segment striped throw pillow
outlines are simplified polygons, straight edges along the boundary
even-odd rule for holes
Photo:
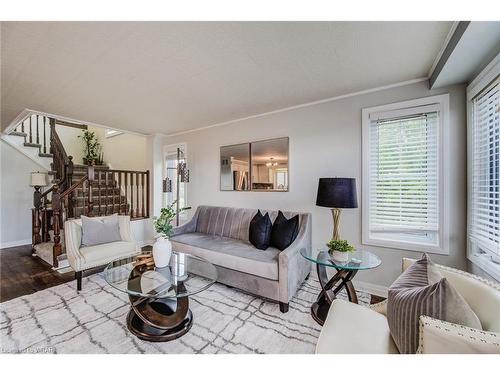
[[[387,308],[387,317],[391,335],[401,354],[413,354],[417,351],[419,340],[419,319],[421,315],[427,316],[452,323],[460,324],[472,328],[481,329],[481,323],[476,315],[464,299],[446,279],[442,277],[437,268],[430,260],[425,253],[421,259],[417,261],[401,274],[389,288]]]

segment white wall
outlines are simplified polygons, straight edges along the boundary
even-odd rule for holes
[[[163,145],[187,142],[188,161],[191,172],[191,181],[188,186],[188,203],[195,207],[202,204],[256,208],[283,209],[311,212],[313,216],[313,246],[320,247],[331,237],[332,225],[331,212],[327,209],[315,206],[318,177],[356,177],[358,184],[358,198],[361,199],[361,112],[362,108],[444,93],[450,93],[450,193],[450,256],[431,256],[437,262],[465,270],[466,188],[466,132],[465,87],[461,85],[429,91],[426,81],[410,85],[399,87],[246,120],[232,124],[180,135],[163,138]],[[290,137],[290,192],[219,192],[219,146],[285,136]],[[399,275],[402,257],[418,257],[420,253],[387,248],[365,246],[361,244],[361,209],[344,210],[342,215],[342,236],[359,248],[370,249],[382,258],[382,265],[374,270],[358,272],[357,280],[388,286]],[[154,201],[155,209],[162,194],[155,193]],[[161,180],[154,179],[156,185],[161,186]]]
[[[147,145],[148,140],[146,136],[129,133],[124,133],[113,137],[107,138],[105,136],[105,129],[100,127],[89,126],[88,130],[95,132],[103,148],[104,156],[104,162],[109,165],[112,169],[117,169],[143,171],[148,169],[149,153]]]
[[[0,141],[0,164],[1,168],[0,173],[1,178],[0,183],[0,248],[4,248],[14,246],[31,243],[31,236],[32,232],[31,221],[31,209],[33,206],[33,188],[29,186],[30,182],[30,173],[36,171],[47,172],[36,163],[4,141]]]

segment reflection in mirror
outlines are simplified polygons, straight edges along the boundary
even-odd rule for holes
[[[288,155],[289,143],[288,137],[280,138],[261,141],[251,143],[252,163],[252,190],[281,191],[288,191],[289,171]]]
[[[225,191],[240,190],[250,190],[249,168],[250,158],[250,147],[248,142],[244,144],[225,146],[221,147],[220,152],[221,157],[220,174],[220,189]]]

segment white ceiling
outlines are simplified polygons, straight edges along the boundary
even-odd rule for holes
[[[28,108],[112,127],[147,133],[174,133],[357,91],[427,76],[435,58],[443,44],[453,23],[446,22],[102,22],[3,22],[1,31],[2,85],[1,121],[3,130],[23,109]]]

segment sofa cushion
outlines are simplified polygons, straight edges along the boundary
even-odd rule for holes
[[[279,250],[283,250],[290,246],[296,238],[298,234],[299,230],[299,215],[294,215],[291,219],[287,219],[281,211],[279,211],[278,215],[273,224],[271,234],[271,245],[279,249]]]
[[[384,354],[399,353],[392,339],[386,317],[378,312],[363,306],[342,300],[336,299],[333,302],[329,310],[327,318],[321,330],[316,349],[317,354]]]
[[[83,247],[79,249],[80,252],[85,260],[85,262],[89,264],[94,263],[104,264],[112,260],[123,258],[133,255],[137,252],[137,245],[133,242],[119,241],[109,243],[92,246]]]
[[[118,219],[118,214],[104,217],[93,217],[81,216],[82,230],[81,245],[82,247],[93,246],[106,243],[109,243],[121,240],[120,229]]]
[[[261,250],[265,250],[269,247],[271,238],[272,223],[267,212],[264,216],[259,210],[252,219],[249,226],[249,240],[252,245]]]
[[[280,252],[277,248],[270,247],[265,251],[256,251],[254,247],[249,243],[231,238],[215,236],[196,232],[178,235],[171,238],[174,250],[198,256],[216,265],[246,273],[274,280],[278,280],[278,259]]]
[[[462,296],[458,293],[448,280],[442,276],[425,253],[422,258],[416,262],[403,272],[389,288],[387,310],[387,317],[392,336],[400,352],[406,354],[414,354],[418,348],[419,322],[419,316],[424,315],[451,322],[465,325],[469,327],[481,329],[481,322]]]

